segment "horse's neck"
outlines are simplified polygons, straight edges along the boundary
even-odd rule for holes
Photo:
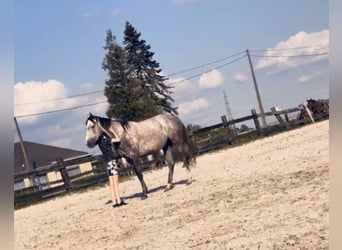
[[[120,123],[121,122],[113,121],[112,122],[110,128],[109,128],[111,133],[113,133],[115,137],[119,140],[120,140],[120,137],[121,139],[123,132],[124,134],[124,129]]]

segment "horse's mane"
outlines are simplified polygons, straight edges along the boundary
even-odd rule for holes
[[[129,121],[125,119],[117,119],[115,118],[113,119],[102,117],[91,115],[87,118],[86,122],[86,124],[88,120],[89,120],[95,123],[98,122],[99,122],[104,129],[108,130],[110,128],[111,124],[112,121],[119,122],[123,129],[125,130],[127,129],[129,125]]]
[[[113,119],[111,119],[109,120],[114,121],[119,122],[123,129],[126,130],[129,126],[129,120],[123,118],[119,119],[115,118]]]

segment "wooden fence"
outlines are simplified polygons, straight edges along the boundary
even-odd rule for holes
[[[262,128],[259,123],[260,114],[257,114],[255,110],[251,110],[251,115],[228,121],[225,116],[221,116],[221,123],[195,130],[190,124],[188,127],[189,135],[195,148],[196,154],[202,154],[209,151],[215,150],[235,144],[268,135],[273,133],[295,128],[310,122],[306,119],[297,119],[298,114],[303,111],[299,108],[295,108],[279,111],[272,107],[271,112],[266,112],[265,116],[271,116],[275,118],[276,122],[267,126],[266,128]],[[41,176],[54,171],[60,173],[61,179],[52,182],[35,184],[30,187],[15,191],[14,196],[14,206],[19,207],[26,204],[72,190],[76,190],[109,180],[108,179],[106,168],[102,156],[94,156],[88,155],[80,158],[65,160],[61,158],[56,159],[56,162],[48,166],[29,171],[20,172],[14,176],[14,181],[22,180],[26,178],[33,180],[37,176]],[[91,163],[92,169],[73,176],[69,176],[68,171],[69,168],[87,162]],[[248,131],[240,132],[233,129],[233,125],[249,121],[254,124],[254,128],[249,129]],[[155,158],[151,160],[144,158],[142,160],[142,170],[149,169],[151,165],[155,165],[164,166],[160,160]],[[120,176],[125,176],[135,174],[130,166],[126,166],[120,170]],[[328,118],[330,113],[324,113],[319,115],[314,116],[315,121]],[[289,116],[294,113],[298,113],[294,117]],[[179,157],[175,153],[175,160]]]
[[[14,206],[19,207],[25,204],[44,199],[52,196],[70,191],[88,187],[93,185],[107,181],[108,177],[105,164],[102,156],[98,156],[86,155],[88,156],[73,159],[71,160],[64,160],[61,158],[56,159],[56,162],[50,165],[33,170],[20,172],[14,175],[14,182],[28,178],[34,183],[32,186],[18,190],[14,192]],[[60,174],[61,178],[54,181],[50,181],[46,183],[38,183],[33,180],[38,176],[43,176],[51,172],[55,172]],[[69,169],[84,163],[90,163],[93,169],[71,176],[67,173]],[[150,166],[159,164],[158,159],[147,160],[145,157],[142,161],[142,170],[147,170]],[[119,171],[120,176],[129,176],[134,174],[133,169],[129,166],[124,166]]]
[[[189,134],[192,139],[197,154],[201,154],[213,150],[219,149],[228,145],[236,144],[256,138],[269,135],[274,133],[296,128],[303,125],[311,123],[310,120],[304,117],[300,119],[297,118],[301,112],[305,112],[306,111],[299,107],[277,111],[273,106],[270,112],[265,112],[265,117],[270,117],[274,118],[275,122],[269,124],[264,128],[260,126],[259,120],[260,114],[257,114],[255,110],[251,110],[251,115],[228,121],[225,115],[221,117],[221,123],[195,130],[192,125],[188,125]],[[250,122],[254,124],[254,128],[250,128],[248,131],[240,132],[234,129],[235,125],[244,122]],[[329,112],[316,115],[313,115],[314,121],[317,121],[329,118]]]

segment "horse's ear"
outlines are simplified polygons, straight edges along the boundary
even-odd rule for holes
[[[93,116],[93,115],[90,111],[88,117],[86,120],[86,125],[87,123],[88,120],[92,120]]]

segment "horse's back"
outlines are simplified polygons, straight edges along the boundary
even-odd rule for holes
[[[186,130],[183,124],[179,118],[171,114],[159,114],[153,117],[139,122],[131,123],[132,127],[133,127],[137,134],[148,139],[154,138],[156,139],[163,140],[162,138],[166,139],[170,139],[174,143],[178,144],[183,143],[187,140],[186,137]]]
[[[161,119],[163,119],[164,125],[168,131],[169,139],[173,142],[177,144],[189,144],[189,140],[187,131],[182,121],[177,117],[173,115],[169,114],[165,114],[161,115]]]
[[[176,132],[181,131],[184,129],[184,125],[183,124],[179,118],[171,114],[161,114],[155,117],[160,123],[164,127],[170,132],[174,131]]]

